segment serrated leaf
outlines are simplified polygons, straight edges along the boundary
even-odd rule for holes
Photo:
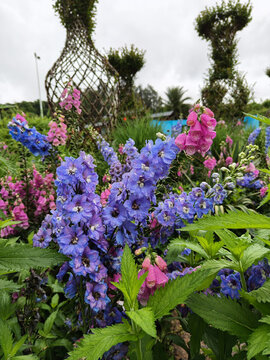
[[[4,228],[8,226],[19,224],[21,223],[21,221],[5,220],[4,221],[0,221],[0,229]]]
[[[249,360],[253,358],[255,356],[261,353],[267,346],[267,344],[269,340],[270,326],[268,325],[261,325],[251,334],[248,340],[248,346],[247,359]]]
[[[73,346],[72,342],[67,339],[63,339],[65,338],[61,339],[58,339],[52,343],[51,342],[50,347],[64,347],[69,351],[71,351],[73,348]]]
[[[4,354],[5,359],[7,359],[9,356],[12,350],[13,344],[13,337],[11,332],[8,326],[1,320],[0,321],[0,346]]]
[[[126,313],[130,318],[132,320],[140,327],[141,327],[143,331],[153,337],[157,336],[155,324],[155,321],[153,312],[150,308],[146,307],[138,310],[132,311],[127,311]]]
[[[270,315],[269,315],[262,317],[259,321],[263,323],[265,323],[269,325],[270,325]]]
[[[171,249],[174,253],[177,249],[179,251],[179,255],[183,250],[183,248],[188,248],[194,251],[202,256],[207,259],[209,258],[207,254],[203,248],[198,244],[194,242],[184,240],[180,239],[176,239],[172,241],[171,241],[168,247],[168,252],[169,254]]]
[[[78,360],[84,358],[87,360],[97,360],[102,358],[103,354],[107,351],[113,346],[126,341],[136,341],[138,337],[134,334],[129,333],[125,325],[123,324],[117,324],[101,329],[90,329],[94,333],[89,335],[85,335],[83,339],[75,350],[69,353],[68,359],[73,360]]]
[[[231,334],[246,339],[250,334],[258,325],[258,319],[254,313],[246,307],[242,306],[234,300],[225,297],[209,296],[202,294],[193,294],[188,298],[187,303],[191,310],[200,316],[209,324],[223,331],[226,331]]]
[[[203,340],[206,344],[212,350],[215,355],[215,359],[222,360],[228,360],[228,359],[232,352],[232,347],[236,344],[237,340],[237,337],[229,334],[223,331],[217,329],[208,325],[205,329],[204,333]]]
[[[239,211],[229,211],[228,213],[217,216],[208,216],[204,218],[200,219],[192,224],[189,224],[185,227],[181,228],[181,231],[208,230],[215,231],[219,229],[244,229],[255,228],[270,229],[270,222],[269,217],[250,211],[246,213]]]
[[[60,264],[66,260],[66,256],[63,255],[53,250],[49,249],[34,248],[29,245],[17,244],[18,245],[4,247],[0,247],[0,271],[18,271],[25,270],[31,268],[42,268]]]
[[[206,287],[210,285],[214,277],[217,273],[222,267],[218,266],[215,262],[215,266],[207,268],[202,268],[190,274],[185,275],[184,277],[178,277],[177,279],[169,281],[164,288],[161,288],[155,291],[154,295],[149,297],[147,306],[151,307],[154,313],[155,319],[159,319],[163,316],[168,315],[170,311],[174,308],[179,304],[184,303],[188,296],[192,293],[197,290],[201,290],[202,286]]]
[[[24,355],[12,357],[12,360],[38,360],[38,357],[35,355],[31,354],[29,355]]]
[[[56,294],[52,297],[51,304],[51,306],[53,309],[58,305],[59,301],[59,296],[60,295]]]
[[[14,292],[18,290],[23,286],[11,281],[3,279],[0,279],[0,291],[3,291]]]
[[[191,337],[190,336],[189,346],[192,360],[196,355],[200,354],[201,342],[202,338],[205,328],[206,325],[202,318],[201,318],[197,315],[193,313],[194,314],[190,314],[188,322],[188,326],[189,326]]]
[[[243,239],[242,239],[238,237],[232,232],[226,229],[224,230],[216,230],[215,232],[219,237],[222,241],[223,240],[227,248],[229,249],[236,259],[239,259],[243,253],[245,249],[249,246],[249,243]]]
[[[1,318],[4,322],[6,320],[14,314],[16,310],[16,304],[12,304],[10,298],[9,294],[6,292],[2,291],[1,293],[0,291],[0,320]]]
[[[270,302],[270,279],[268,279],[259,289],[249,292],[249,295],[253,296],[258,302],[264,302],[262,303]]]
[[[125,305],[127,310],[134,309],[138,307],[137,297],[140,289],[143,282],[143,278],[138,279],[138,270],[131,251],[127,244],[126,244],[123,254],[121,262],[121,273],[122,277],[118,284],[113,283],[117,287],[123,292],[126,301]]]
[[[255,261],[265,257],[266,254],[270,252],[270,249],[268,249],[264,247],[257,244],[256,244],[249,246],[246,250],[245,249],[241,258],[241,262],[243,270],[244,271],[246,271]]]

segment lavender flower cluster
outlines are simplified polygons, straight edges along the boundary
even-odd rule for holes
[[[21,143],[27,148],[28,148],[31,153],[36,156],[40,155],[41,156],[45,156],[49,155],[49,152],[51,148],[51,144],[48,141],[46,136],[38,132],[35,127],[29,128],[28,124],[25,118],[21,115],[17,114],[8,125],[9,131],[12,138]]]
[[[256,140],[259,135],[261,131],[261,128],[259,127],[257,128],[249,135],[248,140],[248,144],[250,144],[254,145]]]
[[[270,145],[270,126],[268,126],[267,128],[266,126],[265,135],[265,153],[268,154],[268,150]]]
[[[176,125],[172,126],[171,132],[171,136],[174,138],[175,138],[180,134],[182,133],[182,126],[183,128],[182,120],[179,120]]]
[[[264,182],[261,180],[256,180],[257,176],[254,172],[248,172],[242,177],[238,179],[237,180],[237,185],[243,187],[259,190],[260,189],[264,186]]]

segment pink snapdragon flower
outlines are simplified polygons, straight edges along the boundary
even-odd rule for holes
[[[101,194],[100,197],[100,201],[103,207],[104,206],[107,204],[107,201],[111,192],[111,185],[110,183],[109,188],[105,189]]]
[[[59,118],[59,124],[58,124],[54,121],[50,121],[49,123],[50,129],[47,135],[47,140],[53,144],[54,146],[65,145],[67,137],[67,126],[64,122],[64,118],[65,117],[61,116]]]
[[[71,84],[69,83],[62,93],[61,96],[62,101],[59,104],[61,108],[63,108],[68,111],[69,109],[70,111],[74,105],[75,108],[77,113],[80,114],[81,114],[82,110],[80,108],[81,103],[80,98],[81,93],[80,92],[79,90],[75,88],[72,91]]]

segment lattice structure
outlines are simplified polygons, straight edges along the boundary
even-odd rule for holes
[[[97,51],[85,25],[78,18],[67,31],[65,46],[60,56],[49,71],[46,77],[45,84],[49,106],[52,112],[54,112],[60,99],[61,94],[69,81],[75,87],[81,91],[81,102],[82,115],[85,124],[91,124],[95,126],[95,124],[112,126],[115,122],[118,104],[118,75],[115,69],[109,64],[108,60]]]

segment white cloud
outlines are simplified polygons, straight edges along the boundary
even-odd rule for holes
[[[203,84],[203,79],[209,65],[207,43],[199,38],[194,28],[195,18],[206,6],[211,6],[215,4],[216,0],[191,0],[187,1],[171,0],[166,1],[156,0],[99,0],[97,16],[97,24],[94,37],[97,48],[102,52],[108,51],[110,47],[117,48],[127,45],[133,44],[140,49],[146,50],[145,58],[146,62],[145,66],[138,75],[136,83],[144,85],[150,84],[163,95],[168,86],[182,86],[187,90],[187,94],[195,100],[199,97],[200,88]],[[1,33],[0,42],[1,53],[0,60],[0,103],[36,99],[38,95],[37,80],[33,53],[36,52],[41,58],[39,65],[40,78],[42,86],[42,98],[46,99],[44,81],[47,72],[59,56],[63,48],[65,40],[65,30],[62,26],[52,7],[53,1],[41,0],[0,0],[0,29]],[[257,0],[253,5],[253,20],[239,35],[239,69],[245,73],[249,84],[255,84],[254,90],[257,99],[270,98],[270,80],[265,74],[265,68],[270,66],[270,49],[269,42],[270,24],[268,17],[270,6],[269,0]]]

